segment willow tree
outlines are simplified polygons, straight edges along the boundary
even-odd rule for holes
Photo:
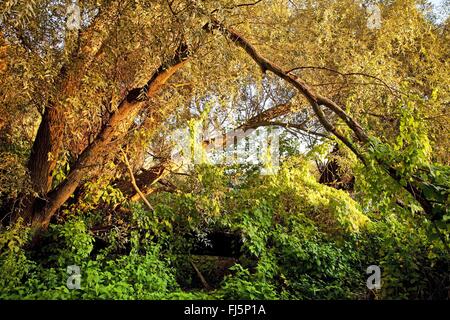
[[[272,125],[319,137],[315,143],[331,138],[345,146],[365,165],[378,167],[395,180],[434,219],[442,218],[449,187],[433,179],[432,161],[448,164],[448,33],[448,22],[438,25],[425,15],[426,3],[409,0],[380,3],[382,18],[380,28],[369,28],[367,11],[360,1],[305,0],[293,1],[280,0],[245,2],[234,0],[212,1],[191,1],[187,0],[79,1],[81,16],[79,28],[67,28],[67,1],[43,0],[39,1],[4,1],[1,6],[1,61],[2,133],[3,185],[1,189],[4,214],[13,213],[12,218],[22,217],[38,229],[46,227],[59,209],[86,183],[101,180],[110,183],[130,176],[143,187],[158,175],[150,174],[144,163],[149,146],[162,145],[170,129],[182,125],[213,100],[215,114],[210,121],[231,116],[239,109],[244,109],[244,119],[237,119],[236,126],[253,127]],[[433,152],[427,151],[420,155],[424,165],[405,170],[404,164],[379,153],[380,148],[396,141],[402,124],[402,111],[411,101],[416,101],[413,112],[423,116],[425,137]],[[124,167],[120,149],[129,151],[130,162]],[[415,147],[406,145],[395,150],[399,153]],[[249,94],[260,97],[266,91],[266,100],[249,98]],[[133,172],[143,178],[134,179]],[[128,183],[117,184],[129,188]]]

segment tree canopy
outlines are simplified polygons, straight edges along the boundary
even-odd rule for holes
[[[0,233],[0,273],[10,275],[1,280],[0,297],[97,298],[241,298],[248,299],[381,298],[448,299],[450,251],[450,130],[449,125],[450,19],[437,17],[427,0],[362,1],[358,0],[217,0],[94,0],[4,0],[0,5]],[[66,290],[64,277],[68,265],[80,265],[86,286],[81,290]],[[373,263],[382,267],[382,290],[367,290],[365,268]],[[249,156],[241,162],[239,149]]]

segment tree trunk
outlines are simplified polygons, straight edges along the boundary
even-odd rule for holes
[[[57,162],[62,148],[64,132],[64,101],[69,97],[74,95],[79,90],[83,76],[88,70],[109,34],[109,30],[112,24],[116,21],[115,17],[118,13],[119,7],[118,2],[111,1],[106,7],[102,8],[92,24],[82,33],[79,40],[80,44],[79,50],[74,53],[74,59],[70,64],[63,66],[58,77],[63,79],[56,84],[56,89],[57,95],[49,103],[45,110],[35,139],[32,148],[28,164],[31,180],[35,191],[43,197],[51,190],[52,184],[52,174]],[[27,208],[25,215],[31,216],[31,208]],[[29,202],[33,207],[33,199]]]
[[[57,158],[60,150],[64,128],[64,123],[62,114],[56,107],[47,107],[45,111],[36,136],[31,152],[30,158],[28,164],[28,168],[30,173],[30,177],[35,191],[40,194],[45,194],[50,190],[52,182],[52,173],[56,166]],[[48,157],[50,153],[52,156]]]
[[[33,214],[32,223],[32,227],[36,230],[45,229],[48,225],[52,217],[56,212],[67,200],[73,193],[80,184],[83,179],[89,176],[89,172],[93,167],[101,165],[106,160],[109,155],[113,155],[117,150],[120,140],[128,130],[132,123],[134,118],[149,97],[153,96],[166,82],[171,76],[187,62],[188,52],[186,46],[182,45],[178,48],[174,57],[159,67],[144,87],[131,90],[119,105],[117,109],[92,143],[83,151],[70,171],[67,177],[64,181],[48,194],[46,204],[43,208],[38,210]]]

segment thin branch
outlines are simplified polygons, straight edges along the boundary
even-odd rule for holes
[[[204,277],[200,271],[191,259],[190,262],[190,263],[195,271],[201,282],[203,286],[206,290],[211,290],[211,286],[209,285]]]
[[[134,176],[132,168],[130,164],[127,156],[125,152],[121,148],[121,152],[123,156],[124,160],[124,162],[129,172],[132,185],[135,190],[139,195],[144,202],[151,211],[154,211],[154,209],[140,189],[137,184]]]
[[[321,133],[309,130],[303,123],[298,124],[292,123],[286,123],[278,121],[261,121],[263,122],[252,123],[248,125],[245,126],[246,129],[254,129],[259,127],[272,126],[278,126],[290,131],[290,129],[294,129],[310,135],[313,135],[328,139],[331,137],[327,135],[322,133]]]

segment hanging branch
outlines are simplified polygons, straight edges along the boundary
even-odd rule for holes
[[[138,186],[135,179],[132,168],[129,162],[126,152],[125,153],[123,149],[121,149],[121,152],[123,156],[124,160],[124,162],[128,170],[130,176],[131,182],[131,183],[133,187],[140,197],[150,210],[150,211],[154,211],[154,209],[147,199]]]

